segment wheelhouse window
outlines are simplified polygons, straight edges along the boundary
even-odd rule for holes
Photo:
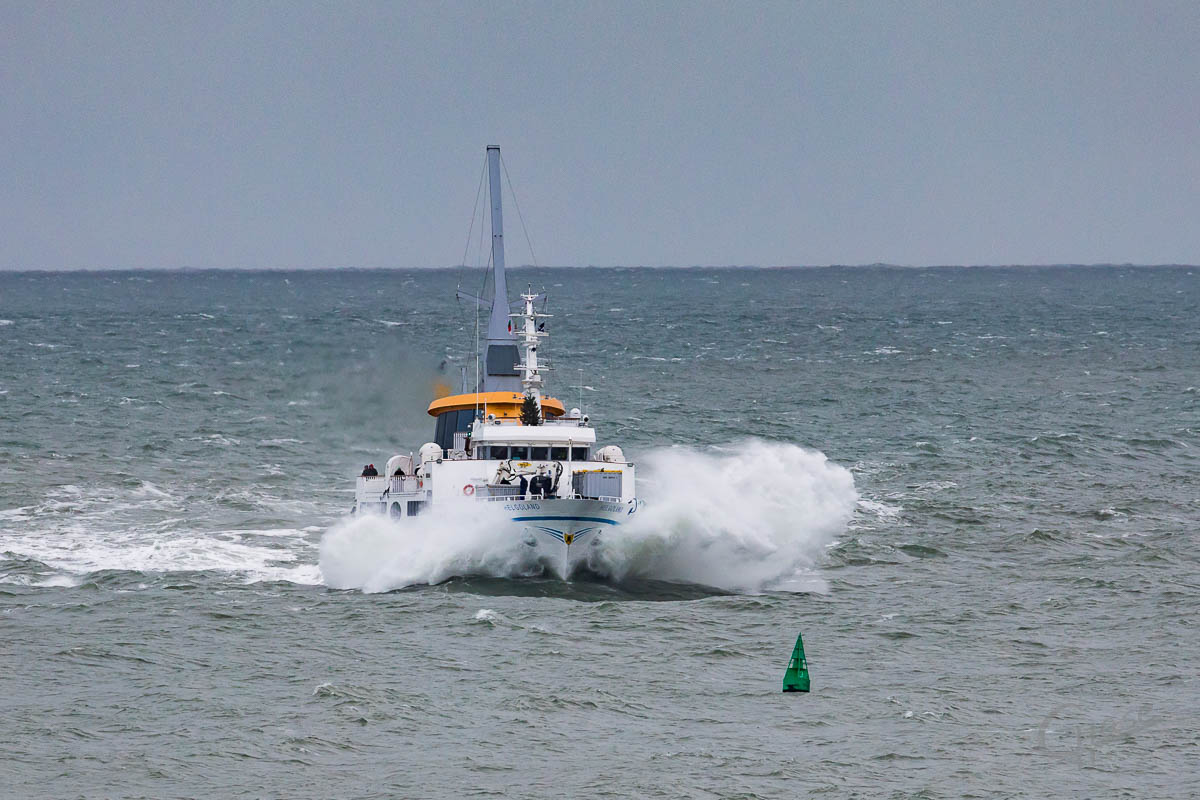
[[[550,447],[550,460],[560,461],[567,460],[568,454],[568,447]]]
[[[529,448],[526,446],[511,446],[509,458],[520,460],[527,460],[529,457]]]
[[[503,460],[509,458],[509,447],[505,445],[504,446],[498,445],[494,445],[490,447],[490,458],[493,459]]]
[[[446,412],[437,417],[434,441],[444,450],[452,449],[454,445],[454,433],[469,432],[475,416],[475,412],[472,408],[463,410]]]
[[[531,448],[530,460],[543,461],[548,459],[549,455],[549,448],[542,446],[536,446]]]
[[[588,447],[571,447],[571,459],[574,461],[588,461]]]

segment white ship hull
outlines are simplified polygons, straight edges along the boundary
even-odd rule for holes
[[[535,548],[541,558],[560,578],[567,580],[585,563],[608,532],[628,520],[638,509],[636,501],[616,502],[586,499],[555,499],[546,500],[523,500],[503,503],[505,511],[513,515],[511,519],[515,530],[521,534],[526,545]]]
[[[477,507],[479,519],[492,519],[503,526],[502,536],[509,537],[534,550],[537,560],[565,581],[587,563],[589,554],[599,545],[606,533],[627,522],[640,506],[636,499],[609,499],[482,496],[478,497],[456,497],[443,502],[452,514],[447,523],[452,524],[463,512]],[[437,513],[438,504],[429,505],[421,501],[428,497],[425,493],[373,492],[370,483],[399,485],[400,481],[390,482],[379,479],[372,481],[360,479],[360,490],[354,513],[387,515],[398,524],[406,524],[406,517]],[[421,503],[421,510],[410,515],[405,513],[413,501]]]

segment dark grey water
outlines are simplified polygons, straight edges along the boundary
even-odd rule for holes
[[[1200,380],[1199,269],[524,270],[514,278],[549,290],[558,393],[575,404],[581,367],[584,403],[602,432],[638,460],[652,525],[619,543],[596,574],[565,585],[498,557],[479,559],[460,532],[445,530],[432,547],[341,523],[357,468],[430,438],[424,407],[435,380],[453,380],[474,335],[470,311],[453,305],[454,272],[0,274],[0,797],[782,797],[818,792],[831,797],[1180,797],[1200,795],[1199,660]],[[785,660],[802,630],[814,679],[810,695],[779,693]]]

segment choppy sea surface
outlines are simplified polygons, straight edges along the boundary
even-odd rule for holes
[[[440,271],[0,273],[0,798],[820,797],[1184,797],[1200,795],[1200,306],[1200,268],[1065,268],[590,269],[517,269],[509,281],[548,292],[552,393],[590,413],[601,434],[637,461],[645,515],[608,543],[590,573],[566,583],[541,573],[516,550],[452,520],[403,531],[383,521],[346,522],[360,466],[417,448],[433,431],[424,409],[437,382],[457,386],[474,340],[474,310],[453,300],[455,285],[477,290],[478,274]],[[799,632],[811,663],[812,693],[781,694],[782,671]]]

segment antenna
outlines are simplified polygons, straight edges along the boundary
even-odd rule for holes
[[[479,309],[477,304],[475,311],[475,374],[476,380],[474,392],[475,396],[475,418],[477,421],[480,417],[479,406],[480,388],[480,359],[479,342],[480,332]]]
[[[522,329],[518,332],[520,346],[524,349],[523,363],[517,364],[516,369],[522,374],[521,385],[525,394],[533,397],[538,406],[540,415],[542,411],[542,396],[543,378],[541,373],[551,367],[539,363],[538,343],[550,335],[537,329],[538,319],[551,317],[552,315],[536,312],[534,308],[534,302],[539,297],[529,285],[526,292],[521,294],[524,305],[524,312],[511,314],[510,317],[523,321]]]

